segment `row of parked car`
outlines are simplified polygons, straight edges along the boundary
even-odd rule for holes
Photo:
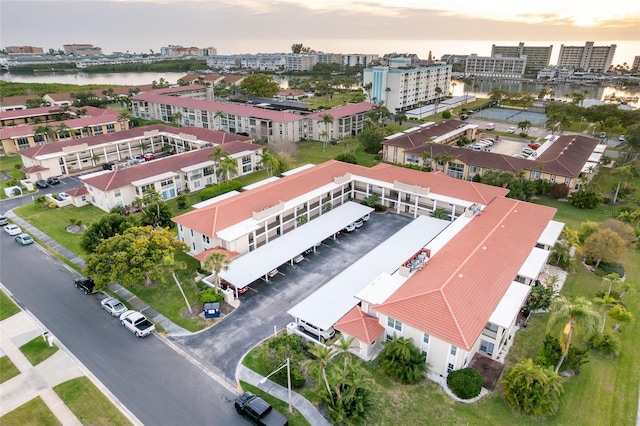
[[[23,233],[21,228],[17,225],[8,223],[8,219],[4,216],[0,216],[0,225],[5,225],[3,229],[9,236],[14,236],[15,241],[23,246],[33,244],[34,242],[33,238],[29,234]]]
[[[101,307],[113,317],[118,317],[122,325],[138,337],[143,337],[148,335],[155,331],[155,325],[150,321],[141,313],[137,311],[128,309],[125,304],[116,298],[112,297],[108,297],[101,300]],[[74,280],[75,287],[81,290],[87,295],[95,293],[95,283],[91,277],[79,277]]]

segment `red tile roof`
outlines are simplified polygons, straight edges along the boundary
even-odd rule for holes
[[[333,182],[334,178],[348,173],[392,183],[396,180],[408,184],[430,187],[433,192],[474,202],[487,204],[496,197],[502,197],[509,193],[507,189],[454,179],[441,173],[427,173],[387,164],[380,164],[371,168],[331,160],[321,164],[218,202],[173,218],[173,221],[204,235],[215,236],[218,231],[251,217],[254,211],[260,211],[281,201],[290,200],[307,193],[323,185]]]
[[[235,259],[240,253],[233,251],[229,251],[219,246],[217,247],[208,249],[193,256],[194,258],[198,260],[202,263],[204,263],[209,255],[214,252],[220,252],[226,255],[229,260]]]
[[[307,118],[320,119],[327,114],[331,115],[335,119],[337,119],[351,116],[357,114],[370,111],[374,109],[376,105],[372,103],[366,102],[360,102],[362,103],[350,104],[345,106],[341,106],[317,112],[306,116]]]
[[[30,136],[35,134],[35,129],[40,126],[45,125],[51,126],[55,131],[60,124],[63,123],[70,129],[78,129],[89,126],[96,126],[115,123],[118,121],[118,114],[114,112],[106,112],[98,116],[84,116],[80,118],[71,119],[62,121],[42,123],[30,125],[26,125],[7,127],[0,129],[0,139],[3,139]],[[81,139],[85,142],[86,138]]]
[[[398,146],[407,149],[423,146],[434,137],[438,137],[455,130],[467,124],[463,121],[452,119],[449,119],[440,121],[416,130],[391,138],[382,141],[382,145]]]
[[[88,194],[88,189],[84,186],[81,186],[70,189],[64,191],[72,197],[74,197]]]
[[[34,166],[22,168],[21,170],[25,173],[31,173],[41,171],[49,170],[49,169],[39,165],[34,165]]]
[[[548,223],[554,216],[556,209],[505,198],[496,198],[443,248],[431,258],[424,269],[417,272],[385,302],[374,307],[380,312],[429,334],[467,350],[471,349],[500,301],[538,240]]]
[[[424,151],[428,152],[432,158],[447,152],[452,154],[454,158],[468,165],[517,173],[522,170],[536,171],[568,177],[579,177],[582,168],[589,158],[598,143],[594,138],[578,135],[564,135],[557,140],[537,158],[533,160],[517,158],[512,156],[490,152],[478,151],[460,147],[433,143],[427,143],[427,139],[420,142],[420,138],[402,138],[405,142],[412,141],[417,146],[405,150],[405,154],[421,156]],[[397,144],[388,143],[393,147]],[[387,145],[387,140],[382,142]]]
[[[128,86],[121,86],[113,88],[115,93],[118,95],[129,95],[129,90],[139,89],[139,93],[145,92],[153,90],[153,85],[151,84],[146,84],[148,85]]]
[[[12,119],[30,117],[35,117],[43,115],[52,115],[59,114],[61,110],[61,106],[48,106],[46,107],[34,108],[10,111],[4,111],[0,112],[0,119],[6,120],[7,119]],[[82,108],[87,110],[86,116],[95,116],[107,113],[114,113],[114,110],[103,109],[95,107],[87,106]],[[71,107],[70,111],[75,111],[81,108]]]
[[[351,310],[334,325],[335,329],[354,337],[363,342],[371,344],[384,332],[384,328],[379,324],[378,319],[362,312],[360,306],[356,306]]]
[[[205,148],[170,156],[143,163],[138,165],[100,174],[96,176],[90,177],[84,179],[85,184],[89,185],[104,191],[109,191],[117,188],[121,188],[129,185],[135,181],[148,178],[168,172],[179,172],[182,168],[208,161],[208,157],[214,148]],[[236,141],[227,143],[223,146],[226,152],[231,155],[245,151],[256,151],[262,149],[262,146],[244,142]]]
[[[64,101],[68,101],[73,102],[74,98],[72,98],[70,93],[48,93],[47,96],[48,96],[52,99],[57,102]]]
[[[188,74],[183,77],[179,78],[178,81],[182,80],[184,82],[193,82],[197,80],[202,77],[204,81],[216,83],[217,82],[224,80],[225,76],[214,74]]]
[[[64,140],[55,143],[47,144],[21,150],[20,154],[29,158],[34,158],[39,155],[49,154],[61,152],[64,147],[75,146],[85,144],[89,147],[98,146],[112,142],[117,142],[122,140],[131,139],[144,136],[144,133],[155,130],[168,134],[176,135],[185,134],[196,136],[199,140],[216,144],[227,144],[234,141],[251,141],[250,137],[243,136],[215,130],[211,130],[189,126],[178,128],[166,125],[158,124],[147,126],[139,127],[122,131],[93,136],[79,139]]]
[[[168,104],[185,108],[189,108],[214,112],[220,111],[226,114],[247,117],[252,117],[279,122],[292,122],[302,120],[303,116],[283,111],[270,110],[246,105],[223,102],[211,101],[170,96],[152,93],[137,94],[133,99],[156,103]],[[195,87],[193,85],[184,87]]]
[[[36,95],[25,95],[21,96],[4,97],[0,103],[4,107],[26,106],[26,101],[30,99],[34,99],[39,97]]]

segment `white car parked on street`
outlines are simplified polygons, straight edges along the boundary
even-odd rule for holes
[[[118,317],[128,309],[122,302],[115,298],[111,297],[107,297],[101,301],[101,305],[103,309],[110,313],[110,315],[114,317]]]
[[[4,230],[7,234],[11,236],[15,236],[21,234],[22,232],[21,228],[18,226],[14,224],[7,224],[9,225],[4,226]]]

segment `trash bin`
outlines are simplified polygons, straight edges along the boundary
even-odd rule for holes
[[[220,317],[220,306],[219,302],[213,302],[211,303],[205,303],[204,306],[204,312],[205,318],[216,318]]]

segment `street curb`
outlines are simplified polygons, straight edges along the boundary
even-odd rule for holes
[[[122,404],[118,398],[113,395],[105,385],[67,348],[57,336],[53,335],[55,338],[55,345],[67,355],[78,367],[82,372],[107,398],[133,425],[140,426],[145,426],[127,407]],[[41,330],[48,331],[48,328],[43,325],[4,285],[0,282],[0,289],[23,311],[28,314]]]

